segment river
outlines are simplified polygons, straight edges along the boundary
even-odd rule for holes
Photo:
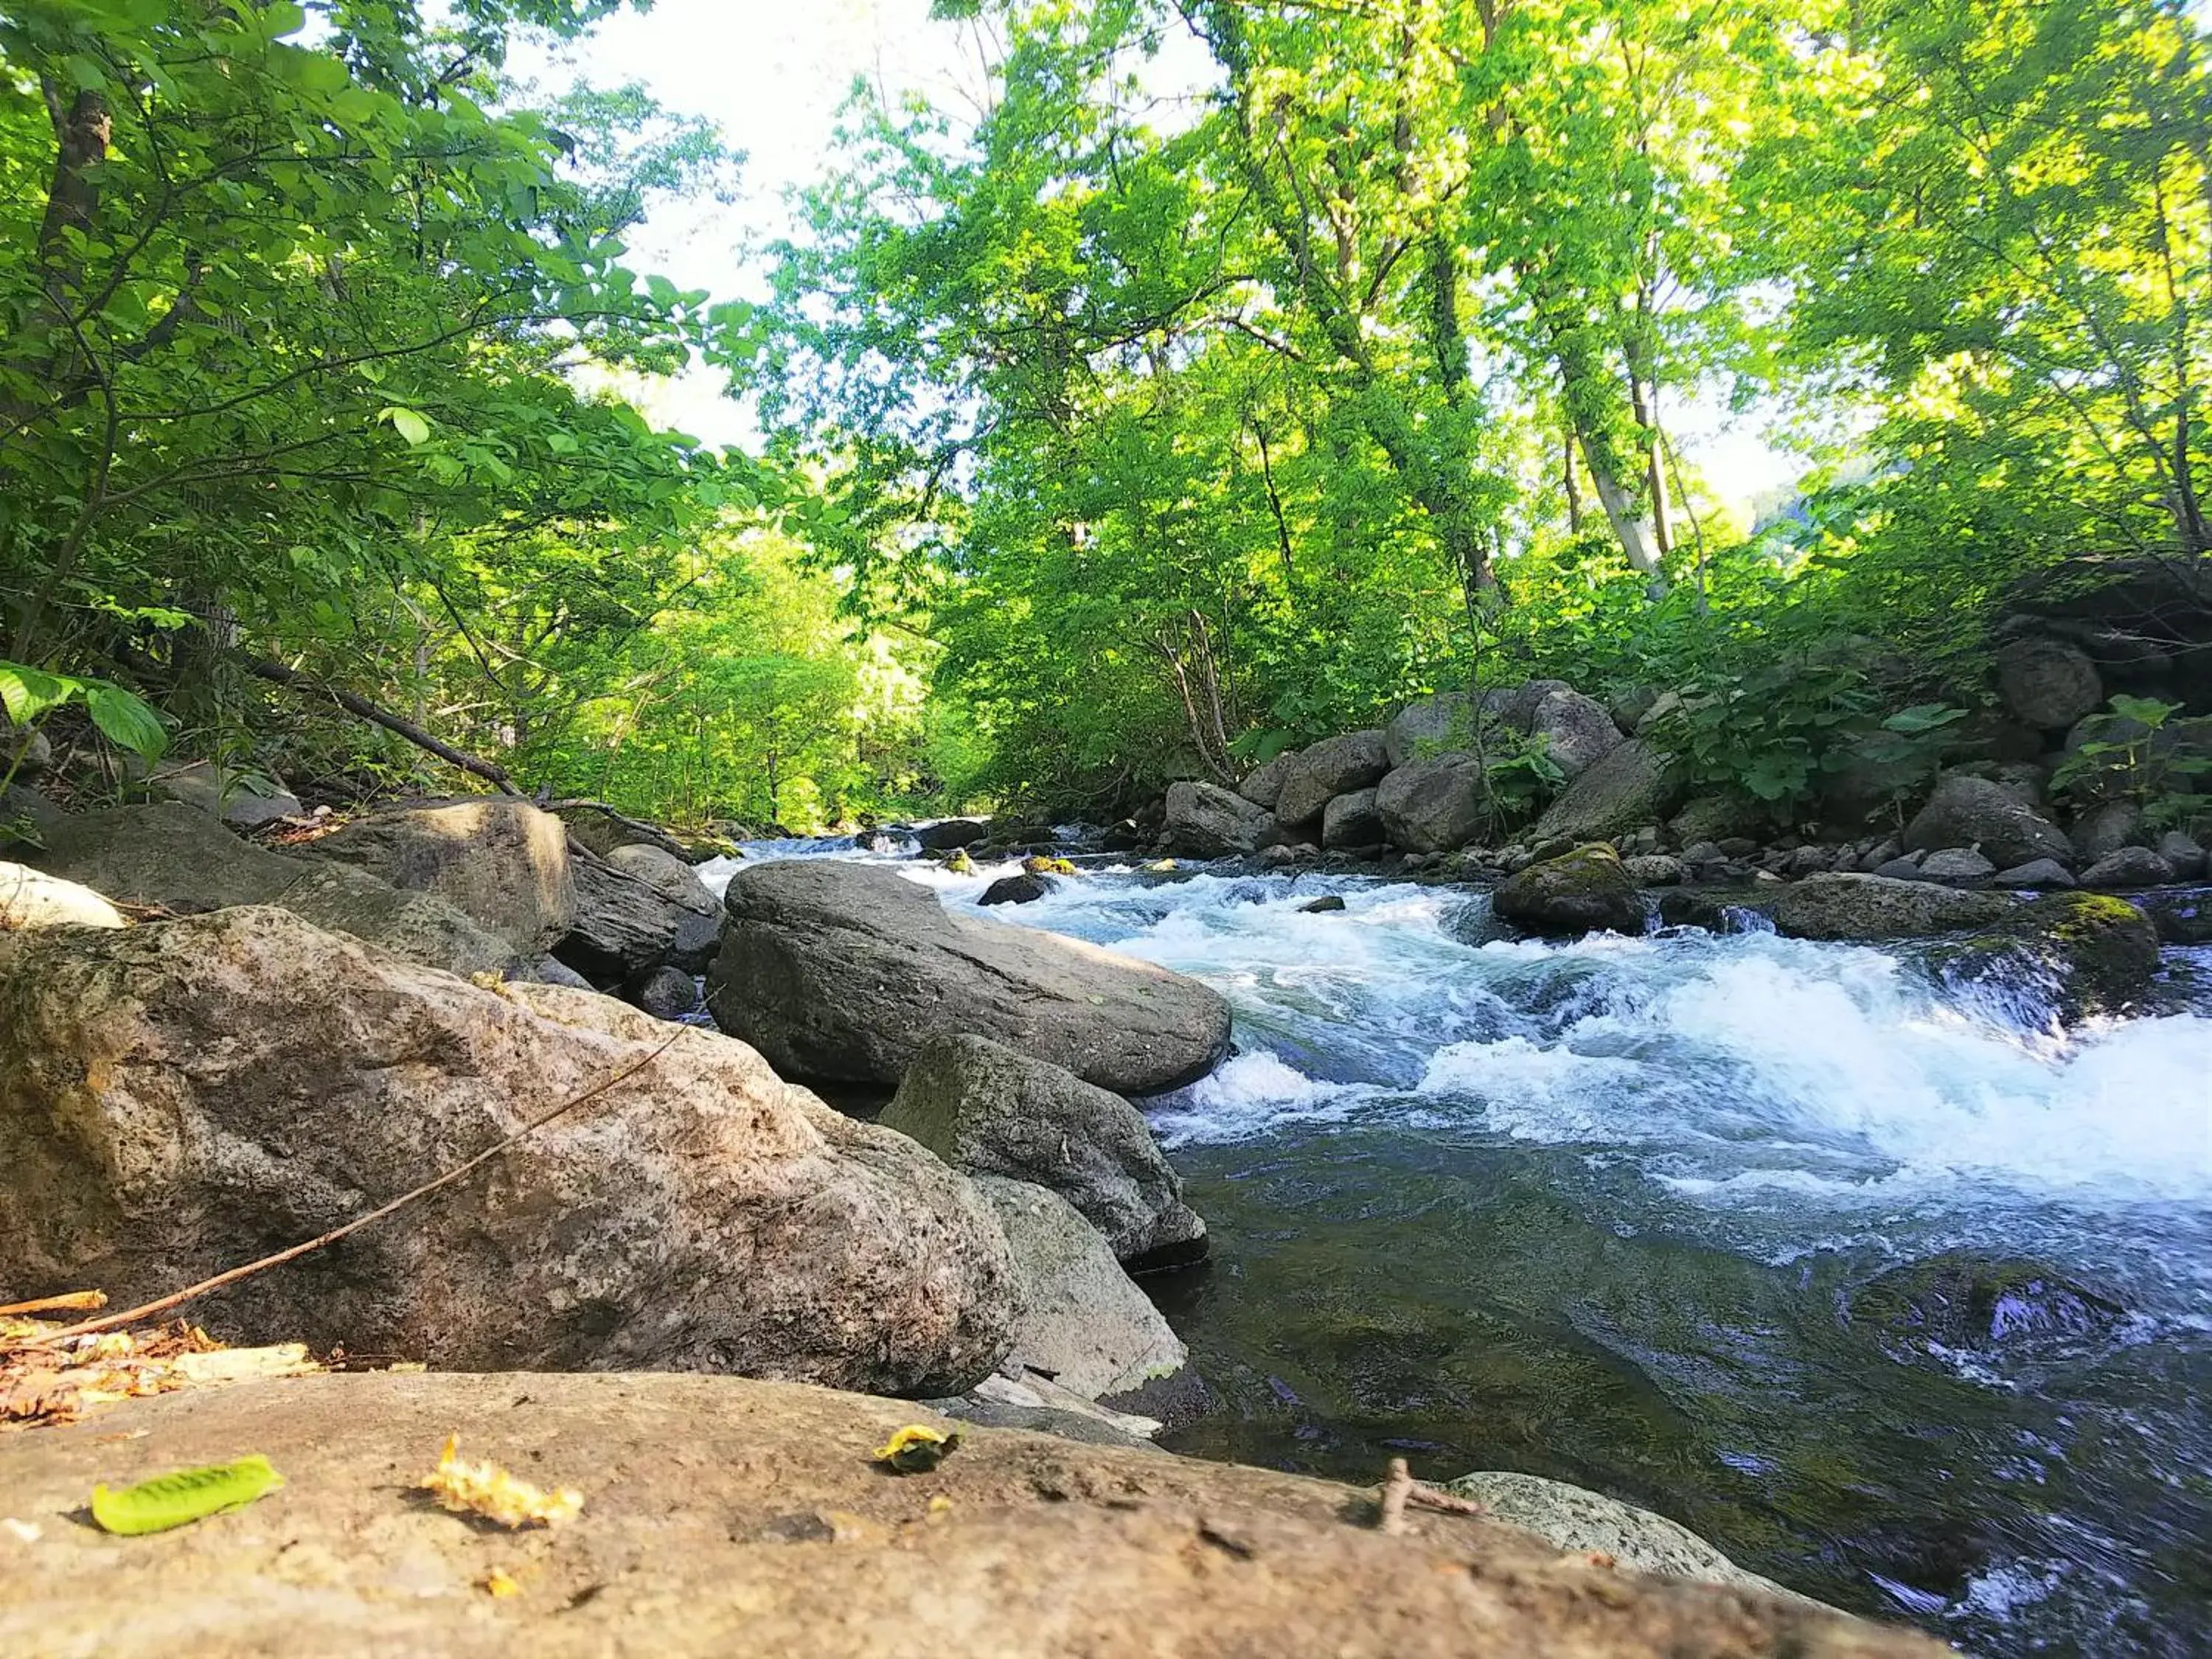
[[[1152,1288],[1220,1407],[1170,1441],[1176,1449],[1372,1483],[1392,1455],[1434,1480],[1475,1468],[1518,1468],[1607,1491],[1678,1518],[1748,1567],[1840,1606],[1916,1622],[1976,1654],[2200,1655],[2212,1648],[2212,951],[2169,951],[2160,1013],[2063,1031],[2029,995],[1960,997],[1919,971],[1905,951],[1686,930],[1553,945],[1497,939],[1481,894],[1365,878],[1194,872],[1165,878],[1105,865],[1036,903],[978,913],[1079,937],[1197,976],[1231,1000],[1238,1053],[1211,1079],[1146,1105],[1214,1240],[1210,1266]],[[2118,1322],[1948,1349],[1850,1317],[1851,1295],[1887,1267],[1954,1250],[2039,1261],[2124,1305]],[[1011,865],[961,878],[909,860],[902,867],[962,907]],[[784,843],[757,853],[818,855],[822,843]],[[1301,911],[1324,893],[1343,896],[1341,913]]]

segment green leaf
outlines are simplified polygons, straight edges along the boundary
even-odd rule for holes
[[[100,682],[89,682],[84,688],[85,701],[94,724],[108,739],[149,761],[157,758],[167,746],[167,732],[154,709],[135,695],[121,688]]]
[[[431,424],[425,416],[413,410],[398,406],[389,406],[380,411],[379,418],[391,425],[410,447],[418,447],[429,440]]]
[[[67,702],[84,689],[81,682],[12,663],[0,662],[0,705],[16,726],[27,726]]]
[[[264,1455],[253,1455],[229,1463],[179,1471],[121,1489],[95,1485],[89,1503],[94,1519],[102,1529],[118,1535],[140,1535],[166,1530],[251,1504],[285,1484]]]

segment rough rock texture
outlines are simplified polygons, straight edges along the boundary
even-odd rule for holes
[[[1121,1094],[1152,1094],[1197,1079],[1225,1058],[1230,1042],[1230,1008],[1216,992],[1185,976],[1083,943],[1026,927],[947,913],[935,894],[887,868],[787,860],[741,871],[726,892],[726,924],[709,984],[709,1004],[721,1029],[755,1044],[784,1075],[896,1085],[921,1048],[936,1036],[967,1032],[989,1036]]]
[[[1284,775],[1274,809],[1275,819],[1286,829],[1317,823],[1331,798],[1377,784],[1390,768],[1382,730],[1370,728],[1332,737],[1298,752]]]
[[[1374,805],[1389,843],[1407,850],[1424,853],[1452,850],[1485,834],[1495,816],[1483,769],[1473,757],[1455,753],[1407,762],[1386,775],[1375,791]]]
[[[2131,800],[2108,802],[2088,811],[2075,824],[2070,838],[2081,860],[2086,864],[2096,862],[2127,847],[2148,846],[2142,807]]]
[[[1569,687],[1551,690],[1535,701],[1523,720],[1515,721],[1517,729],[1544,740],[1546,754],[1570,780],[1580,775],[1625,740],[1604,706]]]
[[[525,802],[502,796],[433,802],[379,811],[307,845],[313,856],[365,870],[397,889],[435,893],[526,954],[548,950],[568,932],[576,916],[576,896],[562,820]]]
[[[46,845],[34,857],[40,868],[93,889],[116,902],[191,915],[235,905],[274,904],[329,931],[350,934],[415,963],[464,974],[504,971],[516,962],[514,949],[434,894],[401,891],[361,870],[283,856],[240,840],[208,815],[179,802],[118,808],[58,818],[43,830]]]
[[[1531,835],[1536,841],[1561,837],[1579,841],[1606,839],[1666,819],[1681,799],[1682,787],[1678,774],[1656,749],[1638,738],[1619,743],[1565,788],[1543,813]]]
[[[2025,724],[2046,731],[2063,730],[2100,706],[2106,694],[2096,665],[2080,648],[2065,641],[2049,638],[2027,638],[2011,642],[1997,652],[1996,662],[2001,695],[2008,712]]]
[[[2162,885],[2173,882],[2177,872],[2161,855],[2144,847],[2126,847],[2097,860],[2081,872],[2080,886],[2100,890],[2127,890]]]
[[[130,924],[103,896],[86,887],[15,863],[0,860],[0,934],[53,927],[120,928]]]
[[[2123,899],[2091,892],[2055,893],[2013,909],[1983,932],[1945,949],[1934,959],[1940,970],[1954,984],[1986,987],[2002,993],[2039,997],[2059,1018],[2070,1021],[2100,1013],[2118,1014],[2137,1005],[2148,993],[2159,966],[2159,935],[2153,920]]]
[[[720,1659],[737,1653],[842,1659],[1143,1659],[1325,1655],[1346,1659],[1930,1659],[1948,1650],[1927,1638],[1744,1590],[1626,1574],[1492,1522],[1415,1511],[1398,1537],[1372,1528],[1373,1493],[1289,1474],[962,1425],[902,1402],[729,1377],[666,1375],[485,1376],[386,1374],[326,1376],[132,1401],[72,1426],[0,1439],[7,1512],[40,1528],[33,1544],[0,1531],[0,1650],[34,1659],[416,1656]],[[289,1484],[252,1507],[149,1538],[118,1540],[70,1521],[95,1480],[119,1483],[236,1456],[246,1448],[267,1455]],[[583,1514],[558,1532],[509,1534],[476,1528],[406,1493],[457,1430],[465,1453],[585,1493]],[[963,1431],[963,1446],[931,1475],[890,1478],[866,1457],[895,1428],[916,1420]],[[495,1567],[516,1578],[523,1593],[496,1600],[479,1588]]]
[[[1748,797],[1725,793],[1711,793],[1693,797],[1668,821],[1668,827],[1677,843],[1686,847],[1701,842],[1715,842],[1737,836],[1757,838],[1767,833],[1771,817],[1765,805]]]
[[[1011,1337],[1012,1270],[1000,1231],[968,1182],[901,1135],[848,1119],[777,1079],[753,1050],[714,1033],[672,1029],[607,997],[514,983],[495,991],[377,953],[276,908],[251,907],[116,932],[49,931],[21,938],[0,980],[0,1052],[23,1057],[0,1071],[0,1281],[28,1295],[97,1284],[125,1305],[322,1231],[498,1142],[529,1120],[672,1047],[634,1075],[394,1222],[204,1301],[193,1315],[217,1333],[256,1340],[299,1340],[471,1368],[634,1366],[731,1370],[897,1392],[957,1393],[995,1365]]]
[[[170,798],[195,807],[242,830],[286,817],[301,816],[304,810],[298,798],[279,782],[265,795],[234,772],[228,776],[214,763],[198,761],[156,771],[149,781]]]
[[[664,966],[654,969],[624,985],[623,994],[626,1001],[656,1018],[669,1021],[684,1020],[701,1007],[701,994],[695,976],[672,967]]]
[[[1050,878],[1025,871],[994,880],[985,888],[976,901],[979,906],[994,906],[1008,903],[1020,904],[1036,902],[1048,896],[1056,885]]]
[[[1612,1557],[1620,1568],[1634,1572],[1751,1589],[1796,1599],[1796,1593],[1737,1566],[1705,1539],[1662,1516],[1580,1487],[1527,1474],[1499,1471],[1474,1473],[1443,1484],[1446,1490],[1482,1503],[1493,1519],[1528,1531],[1566,1551],[1597,1551]]]
[[[1777,931],[1787,936],[1816,939],[1877,939],[1923,937],[1986,926],[2007,914],[2017,902],[2002,893],[1957,890],[1928,883],[1850,872],[1833,872],[1809,877],[1783,890],[1775,900],[1772,914]]]
[[[1246,799],[1272,811],[1274,808],[1284,785],[1296,763],[1297,751],[1287,750],[1249,772],[1238,785],[1237,792]]]
[[[1530,865],[1500,885],[1492,895],[1493,911],[1500,919],[1528,930],[1548,935],[1570,936],[1602,929],[1637,936],[1644,932],[1645,915],[1643,899],[1616,853],[1608,846],[1583,847],[1565,854]]]
[[[1990,880],[1990,885],[2003,890],[2071,889],[2077,884],[2072,876],[2053,860],[2043,859],[1999,872]]]
[[[1686,870],[1681,860],[1669,855],[1651,854],[1628,857],[1623,860],[1623,867],[1632,881],[1640,886],[1675,886],[1686,879]]]
[[[2186,880],[2193,879],[2205,873],[2208,861],[2206,849],[2191,835],[2180,830],[2168,830],[2160,836],[2154,849],[2170,866],[2178,878]]]
[[[1166,829],[1177,849],[1197,856],[1214,856],[1252,852],[1273,836],[1276,820],[1269,811],[1234,792],[1210,783],[1185,781],[1170,785],[1166,796]]]
[[[2173,945],[2212,945],[2212,891],[2201,890],[2185,893],[2152,895],[2145,902],[2145,908],[2162,940]]]
[[[45,773],[52,764],[52,750],[51,742],[43,731],[33,730],[27,734],[19,730],[9,718],[4,710],[0,710],[0,776],[12,771],[17,778],[32,778]]]
[[[682,872],[710,906],[705,912],[670,896],[653,882],[615,865],[612,857],[664,859],[667,856],[647,846],[621,848],[606,860],[588,854],[568,860],[575,904],[572,925],[554,946],[553,955],[601,987],[622,983],[665,964],[691,973],[703,970],[714,956],[719,939],[719,908],[686,867]]]
[[[1920,879],[1959,887],[1977,887],[1987,884],[1996,872],[1996,866],[1987,856],[1969,848],[1954,848],[1929,852],[1918,866]]]
[[[1954,770],[1943,774],[1928,803],[1907,826],[1902,839],[1906,848],[1931,850],[1975,846],[1999,868],[2047,858],[2070,866],[2075,851],[2064,832],[2029,808],[1999,784]]]
[[[684,844],[661,827],[629,817],[601,803],[574,799],[555,802],[549,810],[562,820],[569,836],[586,851],[605,858],[620,848],[640,846],[653,847],[678,860],[689,864],[689,854]]]
[[[1008,1363],[1042,1370],[1060,1386],[1088,1400],[1128,1393],[1184,1369],[1188,1352],[1153,1304],[1130,1279],[1100,1233],[1060,1194],[1030,1182],[986,1175],[975,1177],[975,1187],[1003,1227],[1015,1266],[1018,1312]]]
[[[878,1122],[905,1133],[965,1173],[1002,1176],[1048,1188],[1066,1199],[1107,1240],[1117,1257],[1139,1269],[1196,1261],[1206,1254],[1206,1224],[1184,1202],[1180,1179],[1168,1164],[1144,1117],[1121,1097],[1085,1082],[1057,1066],[1029,1057],[983,1037],[963,1035],[933,1041],[918,1054]]]
[[[1421,699],[1401,710],[1384,728],[1385,756],[1393,769],[1449,751],[1463,750],[1473,738],[1477,700],[1465,692],[1448,692]]]
[[[1370,787],[1338,796],[1328,802],[1322,816],[1322,845],[1328,848],[1342,848],[1380,846],[1387,838],[1387,827],[1376,804],[1377,791]]]

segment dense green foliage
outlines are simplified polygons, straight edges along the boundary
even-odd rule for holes
[[[300,691],[338,688],[519,781],[687,820],[827,822],[872,811],[988,800],[1119,810],[1176,775],[1218,776],[1443,686],[1557,674],[1599,696],[1686,695],[1663,732],[1699,774],[1780,800],[1807,791],[1835,734],[1893,747],[1980,690],[1989,623],[2021,576],[2083,555],[2202,558],[2212,466],[2201,429],[2212,309],[2212,73],[2201,15],[2167,0],[938,0],[991,70],[981,115],[854,93],[844,135],[756,308],[626,267],[624,232],[736,177],[719,134],[623,88],[529,97],[504,67],[524,32],[577,36],[618,0],[22,0],[1,15],[0,654],[26,720],[89,710],[107,742],[367,790],[453,777],[409,740]],[[1767,523],[1741,525],[1680,452],[1684,405],[1719,400],[1784,420],[1816,466],[1811,491]],[[758,457],[655,430],[607,387],[703,361],[725,368],[768,434]]]

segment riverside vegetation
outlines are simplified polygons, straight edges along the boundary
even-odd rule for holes
[[[276,1377],[117,1411],[177,1463],[272,1454],[284,1489],[131,1558],[137,1595],[252,1646],[301,1638],[296,1607],[220,1585],[292,1581],[283,1504],[331,1567],[328,1644],[501,1644],[491,1599],[562,1652],[704,1598],[824,1651],[1137,1650],[1172,1627],[1188,1652],[1328,1629],[1349,1650],[1911,1652],[1918,1638],[1842,1619],[1771,1583],[1992,1650],[2187,1652],[2202,1586],[2203,1328],[2212,1199],[2186,1097],[2211,1066],[2212,552],[2203,396],[2212,356],[2212,33],[2185,0],[933,0],[988,92],[959,109],[856,85],[820,174],[744,298],[631,268],[624,238],[743,187],[742,135],[629,87],[533,85],[521,48],[588,40],[618,0],[26,0],[0,18],[0,1301],[177,1291],[219,1336],[438,1367],[428,1378]],[[44,1577],[0,1642],[152,1652],[166,1630],[69,1589],[85,1547],[51,1516],[103,1455],[99,1338],[0,1319],[1,1462],[43,1507],[0,1535]],[[364,1510],[378,1441],[459,1411],[508,1458],[597,1450],[608,1492],[529,1561],[481,1559],[450,1517]],[[653,428],[631,399],[675,373],[720,378],[759,435],[739,447]],[[762,1437],[719,1451],[711,1540],[645,1449],[702,1415]],[[1746,504],[1697,462],[1722,411],[1788,451],[1800,482]],[[848,1465],[904,1421],[965,1425],[957,1457],[862,1491]],[[1307,1481],[1162,1457],[1158,1445],[1371,1485],[1380,1508]],[[534,1381],[502,1421],[476,1371],[620,1372]],[[883,1590],[918,1552],[933,1595]],[[397,1605],[402,1579],[467,1600]]]

